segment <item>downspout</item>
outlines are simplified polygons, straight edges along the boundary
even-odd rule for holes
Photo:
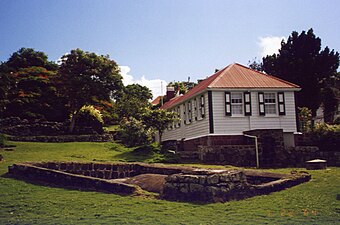
[[[255,146],[256,162],[256,168],[259,168],[259,160],[258,145],[258,138],[255,136],[252,135],[242,134],[247,137],[252,138],[255,140]]]

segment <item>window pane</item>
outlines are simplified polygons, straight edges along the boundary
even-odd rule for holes
[[[239,114],[243,114],[243,109],[242,105],[232,105],[232,115]]]
[[[231,110],[232,115],[242,115],[243,113],[243,93],[231,93],[231,105],[232,105],[231,109],[232,111]]]
[[[266,114],[276,114],[276,104],[266,104],[265,106],[265,110]]]

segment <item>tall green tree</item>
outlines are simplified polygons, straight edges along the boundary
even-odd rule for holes
[[[263,67],[264,71],[270,74],[294,83],[299,85],[303,89],[297,93],[296,99],[297,107],[307,107],[312,110],[312,117],[316,116],[316,111],[319,107],[321,102],[321,90],[332,76],[336,75],[339,64],[339,53],[329,49],[328,46],[321,50],[321,39],[315,35],[312,29],[311,29],[306,32],[302,30],[301,34],[294,31],[289,37],[287,41],[283,40],[278,54],[274,54],[263,58]]]
[[[118,66],[115,61],[109,59],[109,56],[99,56],[94,53],[86,52],[79,49],[75,49],[61,58],[61,62],[58,79],[59,81],[59,88],[62,94],[67,98],[71,113],[71,123],[69,128],[69,132],[73,132],[74,127],[78,113],[82,106],[95,104],[99,100],[109,101],[112,99],[116,99],[121,96],[121,92],[123,88],[122,77]]]
[[[31,67],[33,66],[46,68],[46,69],[51,71],[55,71],[58,69],[58,65],[52,61],[48,61],[48,56],[43,52],[34,50],[33,48],[21,48],[16,52],[12,54],[6,63],[6,64],[12,72],[18,71],[19,69]]]
[[[117,98],[116,110],[120,118],[128,118],[132,117],[138,120],[140,120],[142,116],[143,113],[145,112],[146,108],[150,107],[150,105],[149,100],[152,99],[152,94],[150,89],[145,86],[144,86],[137,84],[132,84],[126,86],[122,95],[118,100]]]
[[[48,61],[48,57],[44,52],[36,51],[31,48],[22,48],[11,55],[9,59],[0,65],[0,116],[3,117],[16,116],[27,119],[40,118],[52,120],[61,120],[65,119],[65,107],[62,99],[57,96],[53,78],[54,78],[58,65],[53,62]]]
[[[5,116],[16,116],[27,119],[46,119],[52,121],[61,121],[66,119],[67,111],[64,105],[63,99],[57,96],[57,92],[53,82],[56,73],[54,71],[50,71],[45,68],[33,66],[21,69],[17,72],[9,74],[15,82],[15,84],[8,96],[9,102],[4,113]]]
[[[156,109],[152,110],[148,109],[144,115],[143,120],[146,126],[155,130],[158,131],[159,136],[160,140],[160,144],[162,141],[162,136],[165,129],[171,124],[175,122],[176,122],[176,113],[167,111],[162,109]]]

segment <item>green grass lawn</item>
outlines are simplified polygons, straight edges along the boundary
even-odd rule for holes
[[[8,151],[0,150],[0,154],[4,156],[4,161],[0,162],[0,224],[339,224],[340,218],[340,200],[335,199],[340,195],[340,168],[332,168],[320,171],[309,171],[312,175],[311,181],[283,191],[264,196],[259,196],[240,201],[234,201],[225,203],[205,204],[195,204],[179,202],[170,202],[143,196],[124,196],[95,192],[71,190],[35,185],[3,176],[7,171],[7,167],[15,162],[34,161],[106,161],[110,162],[119,161],[131,161],[136,160],[150,162],[156,161],[161,157],[158,153],[134,154],[132,149],[128,149],[113,143],[34,143],[10,142],[17,146],[14,151]],[[289,173],[293,168],[270,171]]]

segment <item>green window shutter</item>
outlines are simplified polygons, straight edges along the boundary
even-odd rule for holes
[[[231,110],[231,93],[229,92],[225,92],[225,112],[226,116],[230,116],[232,115]]]
[[[244,92],[244,108],[245,116],[250,116],[252,115],[251,104],[251,93],[249,92]]]
[[[278,103],[279,115],[286,115],[285,106],[285,100],[284,93],[282,92],[278,92]]]
[[[259,115],[264,116],[265,114],[265,107],[264,98],[264,94],[263,92],[259,92],[258,95],[259,111]]]

